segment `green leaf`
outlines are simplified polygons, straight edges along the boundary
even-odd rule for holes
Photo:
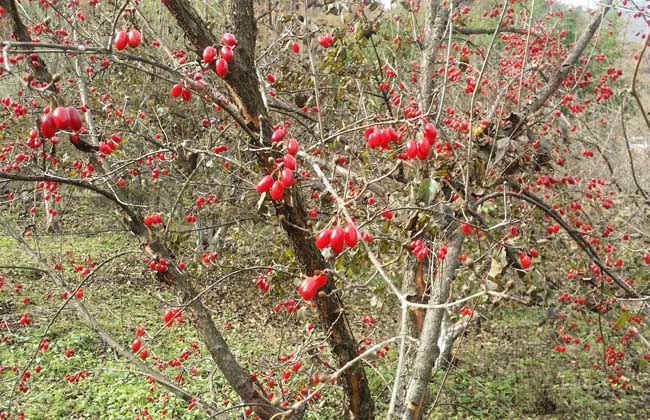
[[[418,196],[417,201],[422,202],[426,205],[430,205],[435,199],[437,195],[440,191],[440,184],[433,179],[427,178],[422,181],[419,186],[418,191]]]
[[[631,315],[631,313],[629,312],[624,312],[619,318],[614,325],[613,330],[618,330],[622,328],[627,322]]]

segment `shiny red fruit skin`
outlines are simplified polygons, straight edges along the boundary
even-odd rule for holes
[[[413,140],[409,140],[406,145],[406,154],[408,158],[408,159],[412,159],[416,157],[417,156],[417,152],[418,150],[416,142]]]
[[[348,247],[355,247],[358,241],[358,233],[356,229],[353,225],[348,225],[345,230],[344,233],[344,238],[345,242]]]
[[[292,48],[293,52],[297,54],[298,53],[300,52],[300,46],[297,42],[293,42],[292,44]]]
[[[133,353],[137,353],[141,346],[141,341],[140,339],[136,339],[132,342],[131,347]]]
[[[291,187],[293,184],[295,180],[294,181],[293,171],[285,167],[282,171],[281,181],[284,187],[287,188]]]
[[[72,107],[67,107],[67,112],[69,117],[70,123],[70,128],[75,131],[77,131],[81,130],[82,126],[82,120],[80,115],[76,108]]]
[[[303,299],[309,301],[313,299],[318,291],[318,285],[316,281],[313,277],[308,277],[303,280],[298,288],[298,292]]]
[[[223,78],[227,75],[228,71],[228,66],[227,61],[223,58],[219,58],[216,62],[215,69],[218,76]]]
[[[207,63],[211,63],[215,60],[216,56],[216,51],[214,47],[210,46],[209,46],[204,49],[202,56],[203,60]]]
[[[228,46],[233,47],[238,44],[237,43],[235,36],[229,33],[224,33],[222,38],[223,42]]]
[[[530,257],[526,254],[525,253],[521,253],[519,256],[520,262],[523,269],[528,269],[531,265],[531,261]]]
[[[41,131],[41,135],[45,138],[49,138],[53,137],[56,133],[56,126],[53,115],[51,113],[47,113],[42,116],[40,125]]]
[[[266,175],[258,182],[257,186],[257,190],[259,193],[263,193],[269,190],[273,184],[274,180],[272,176],[270,175]]]
[[[141,35],[139,31],[135,29],[132,30],[127,33],[128,43],[128,45],[132,48],[136,48],[140,45],[141,41]]]
[[[272,200],[277,201],[281,199],[283,197],[284,193],[284,187],[281,181],[275,181],[272,186],[271,189],[270,195]]]
[[[296,161],[294,157],[292,155],[288,154],[284,156],[283,160],[285,167],[293,171],[294,170],[296,169]]]
[[[115,36],[114,45],[117,50],[121,51],[125,49],[128,43],[128,35],[125,31],[120,31],[115,34]]]
[[[287,153],[293,156],[295,156],[298,152],[299,148],[299,144],[295,138],[292,138],[288,140],[287,147]]]
[[[227,61],[231,61],[232,60],[234,56],[233,51],[231,47],[227,45],[223,45],[220,50],[220,57]]]
[[[63,107],[57,107],[52,114],[54,118],[55,126],[60,130],[64,130],[70,128],[70,117],[68,113],[67,108]]]
[[[178,97],[181,95],[182,91],[183,90],[181,85],[180,84],[176,84],[172,87],[171,92],[171,96],[174,97]]]
[[[326,248],[330,243],[331,233],[330,229],[325,229],[318,234],[316,238],[315,245],[316,243],[317,248],[322,249]]]
[[[330,238],[330,245],[333,252],[337,254],[342,252],[345,244],[344,240],[345,234],[343,227],[337,226],[334,230],[333,228]]]

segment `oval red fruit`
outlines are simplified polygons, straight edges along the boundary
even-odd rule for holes
[[[132,48],[136,48],[140,45],[141,41],[141,36],[140,32],[136,29],[132,29],[134,30],[129,31],[127,35],[128,41],[128,45]]]
[[[286,129],[282,126],[281,126],[274,130],[274,131],[272,135],[272,142],[274,143],[279,142],[283,140],[287,133]]]
[[[528,269],[531,265],[531,261],[530,257],[526,254],[524,253],[520,253],[519,256],[520,262],[523,269]]]
[[[234,47],[237,43],[235,36],[229,33],[224,33],[222,39],[224,43],[225,44],[231,47]]]
[[[299,148],[299,144],[295,138],[292,138],[288,140],[287,147],[287,153],[294,156],[298,153]]]
[[[354,225],[348,225],[345,230],[344,233],[344,238],[345,242],[348,247],[353,247],[357,244],[358,240],[358,233]]]
[[[294,170],[296,169],[296,161],[294,157],[292,155],[288,154],[284,156],[283,160],[285,167],[293,171]]]
[[[118,31],[115,35],[114,45],[116,49],[120,51],[125,49],[127,45],[128,41],[128,36],[126,32],[122,31]]]
[[[214,47],[210,46],[207,46],[203,51],[202,57],[204,62],[208,63],[212,63],[215,60],[216,56],[216,51]]]
[[[312,277],[308,277],[303,280],[298,288],[298,292],[302,298],[308,301],[313,299],[316,294],[318,290],[318,286],[316,280]]]
[[[408,159],[412,159],[416,157],[417,155],[417,150],[418,150],[416,142],[413,140],[409,140],[406,145],[406,154],[408,158]]]
[[[296,54],[300,52],[300,46],[297,42],[293,42],[291,47],[294,53],[296,53]]]
[[[326,248],[330,243],[331,231],[328,229],[326,229],[322,231],[317,235],[315,245],[316,243],[317,248],[322,249]]]
[[[172,87],[171,92],[172,97],[178,97],[181,95],[182,91],[183,90],[181,85],[180,84],[176,84]]]
[[[49,138],[53,137],[56,133],[56,126],[53,115],[51,113],[47,113],[42,116],[40,125],[41,131],[41,135],[45,138]]]
[[[285,168],[282,170],[281,181],[285,188],[289,188],[294,182],[293,170],[292,172],[289,168]]]
[[[76,108],[72,107],[68,107],[67,110],[70,122],[70,128],[75,131],[77,131],[81,130],[82,126],[82,120],[80,115]]]
[[[141,346],[141,341],[140,339],[136,339],[132,342],[131,347],[132,351],[135,353],[137,353]]]
[[[272,176],[270,175],[266,175],[258,182],[257,186],[257,190],[259,193],[263,193],[269,190],[273,184],[274,180]]]
[[[227,45],[225,45],[221,47],[220,51],[220,55],[223,59],[227,61],[231,61],[232,60],[234,55],[231,47]]]
[[[228,72],[228,66],[227,61],[223,58],[219,58],[216,62],[215,68],[216,72],[219,76],[223,78]]]
[[[333,228],[330,238],[330,245],[333,252],[338,253],[342,252],[344,247],[345,242],[345,233],[343,227],[337,226],[334,230]]]
[[[55,126],[60,130],[64,130],[70,128],[70,117],[66,108],[64,107],[57,107],[52,114],[54,118]]]
[[[276,201],[281,199],[284,194],[284,186],[281,181],[275,181],[272,186],[271,189],[270,195],[272,199]]]
[[[144,361],[147,359],[148,355],[148,349],[144,348],[140,353],[139,356],[143,362]]]

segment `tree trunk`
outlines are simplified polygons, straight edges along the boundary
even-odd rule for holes
[[[271,121],[259,89],[260,83],[257,76],[254,59],[257,29],[252,0],[232,0],[229,4],[232,28],[238,42],[237,50],[233,60],[229,61],[229,72],[225,77],[226,87],[251,131],[259,133],[259,137],[251,138],[251,142],[269,146],[271,142]],[[302,206],[303,202],[296,187],[286,191],[283,200],[274,202],[275,210],[288,237],[298,260],[307,276],[315,272],[327,269],[327,265],[319,250],[315,246],[314,241],[306,222],[306,214]],[[334,280],[330,279],[316,299],[321,326],[327,337],[339,367],[344,366],[358,355],[356,341],[353,334],[339,294],[335,292]],[[374,418],[374,406],[364,369],[358,362],[342,374],[345,395],[345,417],[358,420]],[[194,47],[199,57],[206,46],[220,44],[193,9],[187,0],[170,0],[164,3]],[[269,158],[274,156],[270,153],[258,151],[257,159],[266,170],[270,169]]]
[[[441,333],[442,322],[447,310],[445,307],[437,309],[431,309],[427,311],[414,364],[413,376],[408,387],[405,403],[406,408],[403,416],[403,420],[420,420],[426,408],[426,399],[429,383],[434,365],[440,353],[438,343]],[[448,246],[448,253],[445,259],[445,263],[440,272],[438,281],[434,282],[431,302],[435,304],[444,304],[448,301],[452,283],[455,277],[455,272],[459,265],[458,257],[460,254],[465,237],[460,230],[456,230],[451,236]]]

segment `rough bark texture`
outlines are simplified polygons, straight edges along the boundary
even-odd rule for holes
[[[0,0],[0,7],[3,7],[8,12],[8,16],[12,22],[12,29],[17,41],[24,42],[32,42],[32,40],[26,29],[18,12],[15,0]],[[36,79],[42,82],[50,83],[52,80],[52,76],[48,70],[44,61],[39,57],[37,60],[40,65],[33,69]],[[56,92],[55,84],[51,84],[48,89],[50,92]]]
[[[254,59],[257,30],[252,0],[232,0],[229,5],[232,30],[238,41],[234,59],[229,64],[229,72],[225,79],[227,89],[247,122],[250,129],[261,134],[259,140],[263,145],[270,146],[271,122],[259,89],[260,85],[254,65]],[[296,256],[306,275],[329,268],[320,252],[315,246],[312,236],[307,227],[306,216],[299,193],[295,187],[286,192],[283,200],[274,203],[276,213],[289,239]],[[316,300],[322,329],[328,334],[328,340],[340,368],[358,355],[356,342],[351,329],[339,293],[333,293],[335,287],[331,278],[327,285],[323,287]],[[342,383],[346,397],[345,418],[374,419],[374,405],[365,373],[361,364],[355,364],[342,374]],[[165,4],[194,47],[199,56],[206,46],[220,44],[191,6],[187,0],[169,0]],[[269,169],[268,157],[272,154],[260,151],[257,156],[261,165]]]
[[[420,419],[424,411],[428,385],[434,365],[440,353],[438,342],[441,332],[442,322],[447,309],[431,309],[427,311],[417,352],[411,381],[408,387],[405,404],[404,420],[415,420]],[[460,230],[456,230],[451,236],[448,246],[448,253],[439,280],[433,284],[433,293],[431,302],[435,304],[443,304],[447,302],[452,283],[455,277],[455,272],[459,265],[458,259],[465,237]]]
[[[422,82],[421,87],[422,103],[421,110],[426,113],[432,105],[434,94],[434,80],[432,76],[436,68],[436,61],[440,46],[441,39],[447,27],[449,15],[449,10],[445,7],[439,6],[439,1],[435,0],[428,0],[425,6],[424,38],[423,43],[422,64]]]

